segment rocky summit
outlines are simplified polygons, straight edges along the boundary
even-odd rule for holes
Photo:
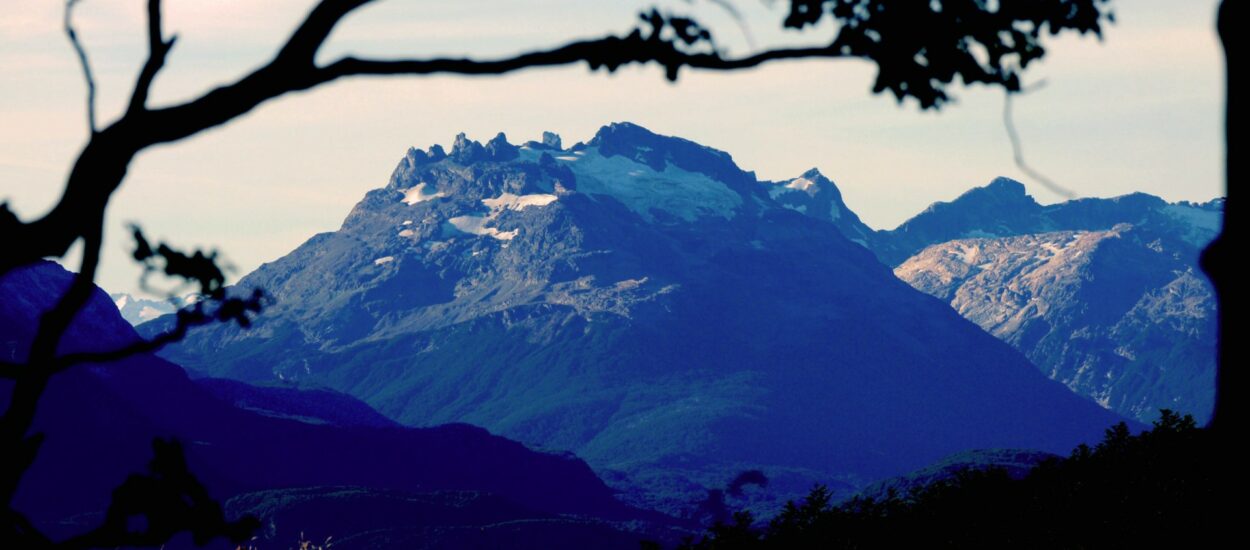
[[[893,230],[877,232],[871,246],[885,264],[896,266],[928,246],[957,239],[1006,237],[1066,230],[1107,230],[1124,223],[1148,230],[1179,248],[1184,244],[1197,251],[1218,233],[1223,207],[1223,198],[1199,204],[1186,202],[1170,203],[1153,195],[1137,193],[1111,198],[1082,198],[1050,205],[1041,205],[1026,193],[1024,184],[1001,176],[985,186],[972,189],[950,202],[938,202]]]
[[[885,263],[896,266],[895,274],[916,288],[950,303],[959,313],[1027,355],[1043,373],[1109,409],[1144,422],[1154,421],[1164,407],[1206,421],[1213,407],[1216,325],[1214,293],[1198,265],[1199,252],[1218,234],[1222,217],[1223,198],[1202,203],[1168,202],[1144,192],[1109,198],[1084,198],[1048,205],[1038,204],[1021,183],[1001,176],[985,186],[971,189],[950,202],[939,202],[890,231],[871,231],[848,215],[838,227],[847,237],[868,247]],[[787,206],[820,219],[828,219],[823,209],[808,210],[790,202]]]
[[[1216,318],[1212,288],[1191,263],[1189,251],[1169,249],[1147,232],[1124,224],[1105,231],[1068,231],[989,239],[962,239],[930,246],[895,269],[896,274],[920,290],[949,302],[959,313],[1025,353],[1052,378],[1112,409],[1147,422],[1158,418],[1160,408],[1168,408],[1206,420],[1213,406]]]
[[[247,332],[223,325],[199,330],[162,354],[198,373],[253,382],[285,381],[322,385],[356,396],[396,421],[421,426],[464,421],[539,448],[574,452],[633,501],[676,511],[746,469],[761,469],[772,481],[768,490],[782,498],[805,492],[816,480],[848,490],[970,448],[1029,448],[1063,453],[1082,441],[1095,441],[1118,417],[1043,376],[1023,355],[959,315],[948,304],[909,287],[836,224],[856,221],[829,181],[814,173],[783,183],[761,182],[721,151],[624,123],[605,126],[591,140],[568,147],[554,134],[518,147],[499,135],[483,144],[459,135],[451,148],[409,149],[384,187],[370,192],[351,210],[339,230],[314,236],[294,251],[242,278],[235,291],[263,288],[275,301]]]

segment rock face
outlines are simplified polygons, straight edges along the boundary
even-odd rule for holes
[[[1159,408],[1170,408],[1205,420],[1213,406],[1215,329],[1216,323],[1212,291],[1204,276],[1194,271],[1191,247],[1169,247],[1148,231],[1121,224],[1108,231],[1068,231],[989,239],[962,239],[930,246],[895,269],[895,273],[914,287],[950,303],[955,310],[990,333],[1022,351],[1050,377],[1118,412],[1147,422],[1157,417]]]
[[[563,149],[555,138],[517,148],[498,136],[485,146],[461,137],[448,155],[439,147],[409,151],[385,187],[369,192],[335,232],[316,235],[288,255],[258,269],[239,282],[238,292],[260,286],[277,300],[247,333],[223,326],[201,330],[163,354],[198,372],[248,381],[292,380],[325,385],[361,398],[388,416],[416,426],[465,421],[543,448],[574,451],[620,488],[649,487],[631,496],[654,505],[700,498],[702,486],[721,486],[744,468],[762,468],[781,487],[804,493],[813,481],[852,484],[908,471],[954,452],[983,447],[1026,447],[1066,453],[1074,443],[1095,440],[1117,417],[1043,377],[1022,355],[957,315],[947,304],[915,291],[827,220],[804,216],[785,206],[803,204],[827,214],[841,199],[821,190],[795,202],[736,166],[729,154],[628,124],[612,124],[586,143]]]
[[[333,425],[323,406],[268,400],[264,415],[232,406],[189,379],[182,369],[150,354],[140,354],[107,364],[80,365],[54,377],[41,400],[34,429],[46,437],[17,494],[15,506],[50,535],[62,538],[97,526],[114,487],[152,460],[152,438],[176,438],[183,443],[189,466],[215,499],[233,499],[229,511],[260,513],[266,527],[258,545],[285,547],[305,529],[312,536],[344,538],[366,528],[373,539],[396,533],[408,538],[403,517],[415,506],[421,510],[421,528],[455,534],[453,539],[430,537],[426,548],[493,547],[501,535],[484,527],[524,520],[523,535],[556,542],[567,536],[577,543],[553,543],[548,547],[573,548],[599,547],[593,539],[612,548],[635,548],[644,535],[602,526],[603,522],[652,521],[654,516],[623,506],[583,462],[569,456],[537,452],[473,426],[453,425],[421,429],[397,427],[383,420],[362,423],[363,414],[339,415],[344,425]],[[40,314],[50,309],[69,284],[72,275],[53,263],[12,270],[0,278],[0,347],[7,361],[23,361]],[[63,340],[62,351],[105,351],[135,341],[136,333],[119,315],[109,298],[99,289],[75,320]],[[0,407],[7,407],[12,383],[0,380]],[[362,548],[387,547],[383,544],[350,544]],[[295,418],[316,418],[314,423],[290,420]],[[290,516],[297,506],[305,515]]]
[[[957,239],[1005,237],[1066,230],[1105,231],[1121,223],[1127,223],[1188,245],[1196,251],[1217,235],[1224,201],[1220,199],[1201,204],[1169,203],[1152,195],[1138,193],[1107,199],[1089,198],[1042,206],[1026,193],[1023,184],[1007,178],[998,178],[986,186],[972,189],[951,202],[936,203],[893,230],[878,232],[871,246],[886,265],[896,266],[928,246]]]

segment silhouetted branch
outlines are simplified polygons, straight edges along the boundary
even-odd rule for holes
[[[197,303],[193,308],[181,310],[176,313],[176,322],[173,328],[150,339],[142,340],[115,350],[103,352],[87,352],[67,354],[58,357],[51,363],[51,368],[54,373],[82,363],[98,363],[118,360],[138,354],[158,351],[167,345],[182,340],[190,328],[200,326],[214,322],[225,322],[234,321],[244,327],[251,326],[247,313],[258,313],[261,309],[262,293],[258,289],[248,298],[227,298],[211,313],[204,310],[202,303]]]
[[[1003,121],[1013,152],[1013,159],[1016,165],[1020,170],[1052,192],[1071,200],[1077,197],[1076,193],[1056,183],[1027,164],[1023,155],[1023,148],[1013,120],[1013,95],[1027,93],[1045,84],[1043,80],[1028,90],[1023,89],[1017,92],[1006,91],[1005,96],[1003,114]]]
[[[217,264],[217,253],[213,251],[206,254],[200,250],[188,254],[175,249],[166,243],[160,243],[157,247],[153,248],[138,226],[131,225],[132,234],[135,241],[135,249],[131,256],[144,267],[144,273],[141,279],[141,286],[147,289],[147,279],[152,272],[161,271],[167,276],[199,284],[199,295],[218,300],[225,300],[225,274]]]
[[[162,0],[148,0],[148,20],[149,56],[142,69],[136,83],[127,112],[136,112],[146,108],[146,101],[155,77],[164,64],[168,53],[175,43],[177,36],[171,37],[167,42],[163,37],[161,8]]]
[[[728,0],[707,0],[712,4],[717,6],[728,14],[736,23],[743,35],[750,49],[755,49],[756,45],[749,27],[741,13],[733,3]]]
[[[72,10],[79,0],[66,0],[63,23],[65,32],[76,54],[82,69],[87,88],[87,120],[90,133],[94,135],[97,131],[95,108],[95,94],[96,90],[94,76],[85,51],[80,42],[72,23]]]
[[[312,66],[317,52],[327,39],[334,28],[344,17],[356,9],[374,0],[322,0],[313,9],[280,50],[272,64],[283,63]]]
[[[831,47],[791,48],[770,50],[739,58],[725,58],[709,53],[687,53],[680,50],[671,42],[649,41],[636,33],[623,38],[615,37],[573,43],[556,49],[522,54],[514,57],[486,61],[463,58],[451,58],[420,60],[372,60],[346,57],[316,71],[316,84],[347,76],[368,75],[406,75],[455,74],[470,75],[503,74],[530,67],[566,65],[585,61],[592,69],[605,68],[612,72],[625,64],[654,62],[664,67],[669,80],[675,80],[679,69],[683,67],[720,70],[736,70],[756,67],[770,61],[819,57],[833,58],[845,56]]]

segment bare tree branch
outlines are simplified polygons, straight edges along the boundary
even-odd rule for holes
[[[344,57],[323,67],[303,63],[301,56],[316,50],[321,44],[287,44],[272,62],[233,84],[221,87],[185,104],[151,111],[156,125],[149,136],[152,144],[175,141],[228,121],[249,111],[264,102],[290,92],[308,89],[343,77],[367,75],[421,75],[444,74],[475,75],[500,75],[527,68],[559,66],[585,62],[593,69],[604,68],[613,71],[626,64],[654,62],[665,67],[668,78],[675,79],[681,67],[724,70],[753,68],[770,61],[816,57],[845,57],[841,50],[831,46],[769,50],[740,58],[727,59],[713,53],[691,53],[680,50],[674,42],[660,39],[658,31],[645,36],[638,30],[624,37],[611,36],[590,40],[573,42],[557,48],[524,53],[496,60],[477,60],[469,58],[454,58],[375,60]],[[326,35],[306,31],[307,24],[293,35],[292,40],[324,40]],[[329,29],[321,24],[321,29],[328,34]]]
[[[225,300],[214,313],[210,313],[198,308],[177,311],[175,327],[150,339],[143,339],[117,349],[100,352],[80,352],[61,355],[40,366],[6,362],[0,362],[0,379],[17,379],[24,373],[30,373],[27,369],[38,368],[49,375],[58,373],[79,364],[88,363],[103,363],[117,360],[139,354],[158,351],[168,345],[179,341],[185,337],[189,329],[218,321],[237,320],[248,312],[258,311],[260,307],[260,295],[255,295],[248,299],[233,298]]]
[[[741,12],[730,0],[709,0],[709,2],[721,9],[734,19],[747,44],[750,49],[756,49],[756,44],[749,26],[746,21]]]
[[[87,119],[89,131],[93,135],[98,132],[96,121],[95,100],[96,86],[92,70],[85,51],[80,42],[72,22],[72,11],[79,0],[66,0],[63,23],[65,32],[71,44],[75,51],[85,78],[87,89]]]
[[[314,65],[316,53],[328,38],[335,26],[347,15],[356,9],[374,0],[322,0],[309,14],[280,50],[274,62],[279,62],[310,66]]]
[[[1022,89],[1017,92],[1007,91],[1005,95],[1003,115],[1003,121],[1012,149],[1014,162],[1020,170],[1052,192],[1068,199],[1077,199],[1077,194],[1073,191],[1062,186],[1029,166],[1024,159],[1022,144],[1013,121],[1013,95],[1022,94],[1032,91],[1044,85],[1044,80],[1027,89]]]
[[[168,52],[172,49],[177,37],[173,36],[167,42],[163,37],[161,8],[162,0],[148,0],[148,20],[149,56],[142,69],[136,83],[128,108],[128,112],[136,112],[146,109],[146,101],[153,82],[157,74],[164,65]]]
[[[392,60],[370,60],[346,57],[317,70],[317,83],[324,82],[347,76],[368,75],[403,75],[460,74],[466,75],[503,74],[530,67],[565,65],[585,61],[594,69],[602,67],[612,71],[626,64],[654,62],[665,67],[672,80],[681,67],[722,70],[738,70],[756,67],[770,61],[818,57],[833,58],[845,56],[837,50],[830,47],[791,48],[770,50],[739,58],[724,58],[716,54],[683,52],[669,42],[650,41],[634,34],[623,38],[614,37],[574,43],[552,50],[528,53],[505,59],[485,61],[466,59]]]

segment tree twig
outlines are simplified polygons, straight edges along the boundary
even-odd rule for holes
[[[87,119],[89,131],[93,135],[97,133],[95,101],[96,89],[95,79],[85,50],[78,39],[77,34],[72,22],[72,11],[79,0],[67,0],[64,12],[64,31],[76,53],[86,82],[87,90]]]
[[[1056,183],[1048,177],[1029,166],[1024,159],[1022,144],[1013,121],[1013,96],[1031,92],[1045,85],[1045,81],[1041,81],[1031,86],[1015,92],[1009,90],[1005,92],[1003,115],[1003,123],[1012,148],[1014,162],[1019,169],[1031,178],[1052,192],[1070,200],[1077,198],[1077,194],[1071,190]]]
[[[148,0],[148,22],[149,56],[142,69],[136,83],[128,108],[128,112],[137,112],[146,109],[146,102],[153,82],[157,74],[164,65],[168,53],[178,37],[174,36],[167,41],[163,38],[161,9],[162,4],[161,0]]]

